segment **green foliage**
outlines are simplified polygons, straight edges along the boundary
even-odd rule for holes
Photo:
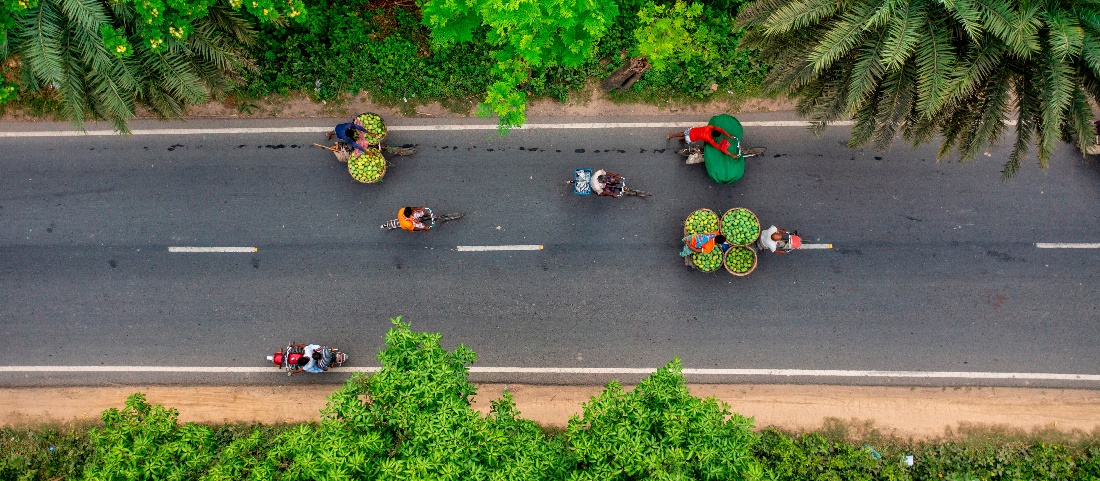
[[[18,83],[7,81],[0,81],[0,105],[18,98]]]
[[[712,60],[717,52],[695,42],[695,38],[708,38],[707,26],[699,22],[704,6],[700,3],[687,4],[679,0],[671,6],[653,3],[645,5],[637,12],[642,25],[634,32],[637,43],[637,51],[639,55],[647,57],[654,70],[660,71],[666,68],[669,60],[673,58],[689,59],[695,56],[702,56],[704,60]]]
[[[103,413],[104,428],[91,430],[89,437],[94,451],[84,472],[84,477],[90,479],[133,480],[154,479],[171,480],[192,479],[208,469],[213,460],[213,454],[218,448],[211,430],[207,427],[190,423],[181,426],[177,424],[178,410],[148,404],[141,393],[128,396],[123,410],[112,408]]]
[[[764,471],[753,455],[753,447],[759,438],[752,430],[752,420],[730,412],[729,407],[713,398],[700,399],[690,395],[681,374],[682,366],[678,358],[640,383],[633,391],[625,392],[617,382],[610,382],[603,392],[583,406],[583,414],[570,419],[567,435],[571,448],[580,461],[580,466],[569,479],[614,480],[651,479],[716,480],[741,479],[753,480],[764,479]]]
[[[855,118],[851,145],[858,146],[873,142],[882,149],[892,143],[898,132],[915,145],[941,135],[940,158],[955,150],[963,160],[973,159],[986,147],[1001,141],[1010,116],[1016,115],[1016,140],[1003,172],[1007,178],[1015,174],[1032,144],[1036,148],[1040,167],[1045,167],[1058,139],[1077,142],[1090,137],[1090,105],[1100,99],[1100,0],[949,0],[859,0],[848,2],[821,0],[759,0],[740,15],[749,32],[746,45],[760,49],[774,67],[765,84],[770,91],[800,97],[797,112],[814,120],[818,131],[832,121]]]
[[[431,29],[434,49],[441,52],[457,44],[472,41],[478,33],[483,35],[484,42],[493,49],[497,63],[492,72],[493,81],[478,112],[483,116],[498,115],[501,133],[524,122],[527,97],[518,87],[527,80],[529,68],[561,66],[578,67],[595,54],[597,42],[606,34],[619,13],[618,4],[612,1],[561,0],[420,0],[423,24]]]
[[[871,451],[848,443],[830,441],[815,433],[798,436],[790,436],[769,428],[762,433],[762,441],[756,448],[755,454],[778,480],[797,480],[812,479],[825,481],[888,480],[901,480],[910,479],[900,456],[893,456],[889,453],[883,453],[881,459],[876,459]]]
[[[9,481],[53,480],[58,479],[78,479],[91,452],[89,445],[88,430],[82,426],[55,427],[43,426],[34,429],[0,428],[0,480]]]
[[[42,0],[21,22],[13,39],[13,48],[22,59],[22,89],[38,97],[58,97],[67,118],[80,126],[88,118],[110,120],[120,132],[127,132],[127,122],[134,116],[135,106],[141,105],[164,117],[180,117],[186,105],[206,102],[234,83],[238,71],[254,67],[245,61],[239,44],[249,42],[251,34],[243,20],[226,5],[217,4],[210,8],[205,16],[193,22],[193,31],[184,39],[168,38],[156,51],[141,41],[139,14],[127,3],[110,3],[100,0]]]

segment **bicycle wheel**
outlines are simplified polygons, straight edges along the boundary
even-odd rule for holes
[[[461,212],[453,213],[444,215],[437,217],[437,222],[441,223],[449,221],[458,219],[464,216],[465,214]]]
[[[643,191],[635,190],[627,188],[623,190],[623,195],[628,196],[648,197],[653,194]]]

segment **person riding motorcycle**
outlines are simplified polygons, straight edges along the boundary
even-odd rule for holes
[[[341,358],[344,354],[334,352],[331,348],[315,344],[301,344],[295,343],[292,350],[301,355],[293,363],[298,367],[287,372],[289,376],[301,372],[318,373],[322,373],[328,370],[334,363],[343,362]]]
[[[403,229],[409,231],[424,231],[429,230],[434,222],[431,216],[431,211],[425,207],[413,207],[409,206],[401,209],[398,213],[397,217],[399,226]]]
[[[800,247],[802,243],[797,231],[789,232],[785,229],[778,228],[774,225],[761,232],[757,245],[762,251],[766,249],[779,254],[785,254]]]
[[[592,190],[599,196],[610,196],[614,198],[618,198],[622,195],[624,188],[624,182],[622,176],[618,174],[609,173],[602,169],[600,169],[593,174],[590,182]]]

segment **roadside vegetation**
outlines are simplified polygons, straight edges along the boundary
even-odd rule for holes
[[[1091,139],[1092,112],[1100,98],[1100,0],[754,0],[611,0],[591,2],[468,0],[175,0],[1,0],[0,13],[0,104],[70,120],[107,119],[123,133],[138,106],[166,118],[182,116],[188,106],[221,99],[246,112],[267,96],[305,94],[323,103],[363,95],[375,102],[413,112],[417,105],[435,101],[456,110],[497,118],[502,134],[526,121],[526,107],[533,97],[566,100],[603,80],[629,61],[644,59],[644,74],[625,76],[611,96],[612,100],[652,103],[733,100],[754,96],[790,96],[798,101],[798,113],[813,120],[819,130],[834,121],[855,119],[851,144],[887,147],[898,135],[915,144],[938,142],[940,158],[953,153],[968,161],[1010,133],[1016,138],[1004,168],[1005,178],[1014,175],[1033,147],[1043,168],[1057,143]]]
[[[141,394],[130,395],[124,407],[105,411],[99,424],[0,429],[0,480],[109,479],[243,480],[436,479],[440,480],[507,479],[538,480],[809,480],[1081,480],[1100,479],[1100,439],[1086,434],[977,432],[944,440],[917,442],[881,436],[872,429],[835,422],[812,434],[787,433],[771,429],[755,432],[752,420],[731,412],[723,402],[690,396],[676,359],[629,391],[613,381],[583,406],[583,413],[569,420],[567,428],[546,430],[521,415],[507,391],[485,416],[470,407],[475,387],[468,380],[468,368],[477,355],[462,345],[450,352],[441,347],[439,334],[415,332],[398,317],[386,337],[386,347],[379,355],[380,373],[354,377],[330,396],[320,422],[294,425],[179,424],[177,410],[147,403]],[[904,462],[911,454],[914,465]]]

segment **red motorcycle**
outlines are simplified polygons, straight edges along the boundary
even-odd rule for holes
[[[300,371],[304,367],[307,372],[323,372],[332,367],[338,367],[349,360],[349,356],[336,348],[328,346],[298,344],[292,342],[285,348],[267,357],[267,360],[286,371],[288,376]],[[313,366],[309,366],[309,360],[305,363],[299,362],[304,358],[312,360]],[[311,346],[317,346],[310,351],[308,358],[306,349]],[[319,356],[312,355],[315,351]]]

